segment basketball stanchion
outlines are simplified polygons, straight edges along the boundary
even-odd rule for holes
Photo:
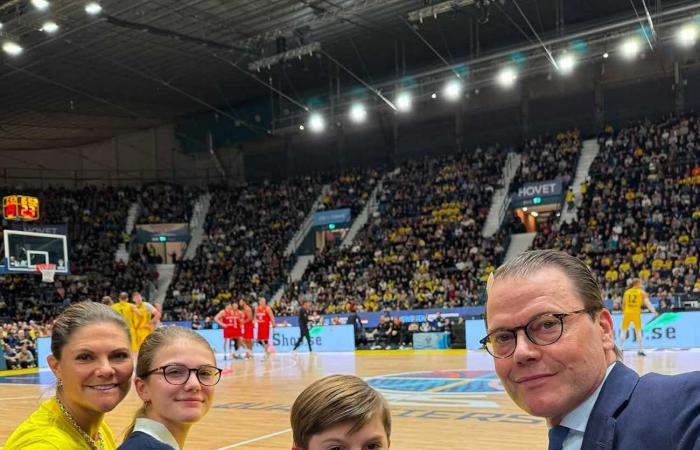
[[[56,264],[50,263],[41,263],[35,265],[37,271],[41,273],[42,277],[42,282],[53,283],[56,271]]]

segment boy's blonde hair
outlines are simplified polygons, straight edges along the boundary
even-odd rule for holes
[[[302,450],[307,450],[311,437],[333,426],[343,423],[352,423],[351,433],[356,432],[369,422],[378,417],[381,421],[388,439],[391,432],[391,418],[389,406],[383,396],[358,377],[350,375],[332,375],[313,382],[296,399],[291,410],[291,424],[295,446]]]

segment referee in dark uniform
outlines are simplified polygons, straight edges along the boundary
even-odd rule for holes
[[[299,308],[298,319],[299,320],[300,336],[292,351],[296,351],[301,344],[303,339],[306,338],[310,353],[312,350],[308,325],[308,311],[310,304],[308,301],[304,301],[301,308]]]

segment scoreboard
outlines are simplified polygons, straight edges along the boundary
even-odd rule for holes
[[[23,195],[11,195],[3,197],[3,218],[7,220],[17,220],[32,221],[40,219],[39,199],[35,197]]]

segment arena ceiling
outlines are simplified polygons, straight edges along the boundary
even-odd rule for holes
[[[409,24],[408,14],[432,4],[430,0],[101,0],[102,13],[96,16],[86,15],[84,0],[51,0],[47,11],[38,11],[29,0],[0,0],[1,40],[14,40],[24,48],[20,56],[0,55],[0,150],[27,150],[68,147],[104,140],[123,133],[181,120],[189,115],[206,110],[220,110],[270,96],[267,81],[292,98],[319,86],[328,86],[331,72],[349,79],[349,75],[336,69],[328,55],[371,85],[396,75],[396,60],[409,73],[446,63],[453,64],[473,57],[536,41],[530,25],[541,38],[554,37],[635,17],[635,10],[644,15],[642,0],[536,0],[458,1],[462,5],[447,13]],[[320,42],[325,55],[318,54],[249,72],[248,63],[313,42]],[[645,0],[651,13],[696,2],[681,0]],[[61,28],[52,36],[40,30],[47,19],[55,21]]]

